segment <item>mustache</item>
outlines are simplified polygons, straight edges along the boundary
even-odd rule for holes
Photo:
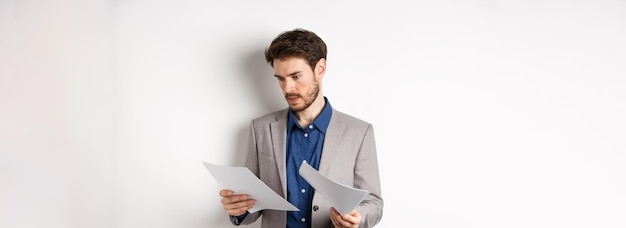
[[[301,98],[302,98],[302,95],[295,93],[289,93],[285,94],[285,96],[286,100],[288,97],[295,96]]]

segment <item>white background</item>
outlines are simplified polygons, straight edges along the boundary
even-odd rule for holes
[[[0,227],[101,228],[185,228],[227,227],[229,222],[219,203],[218,186],[200,162],[205,161],[226,165],[242,165],[249,121],[254,117],[286,106],[263,56],[263,50],[279,32],[299,27],[313,30],[327,42],[329,50],[324,92],[335,108],[371,122],[375,129],[385,203],[384,215],[379,227],[505,228],[521,227],[626,227],[626,34],[626,2],[598,0],[560,1],[251,1],[174,1],[156,0],[34,1],[0,0]]]

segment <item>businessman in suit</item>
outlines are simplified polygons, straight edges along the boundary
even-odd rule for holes
[[[247,212],[254,204],[254,200],[247,195],[224,189],[220,191],[223,206],[234,225],[251,224],[261,217],[263,228],[289,227],[323,228],[330,227],[372,227],[378,223],[382,217],[384,203],[382,198],[373,125],[369,123],[339,111],[332,107],[328,98],[322,94],[322,83],[326,70],[326,46],[323,40],[314,33],[303,29],[296,29],[280,33],[265,51],[266,61],[273,67],[275,76],[289,107],[257,118],[251,121],[245,165],[269,187],[301,210],[293,211],[262,210],[254,213]],[[322,174],[337,182],[356,188],[367,190],[371,193],[350,213],[341,215],[299,175],[298,171],[302,162],[308,163]]]

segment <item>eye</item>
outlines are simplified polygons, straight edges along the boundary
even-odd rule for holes
[[[300,77],[301,79],[301,75],[294,75],[291,77],[295,80],[299,79]]]
[[[279,81],[284,81],[285,80],[284,77],[278,77],[277,75],[276,79]]]

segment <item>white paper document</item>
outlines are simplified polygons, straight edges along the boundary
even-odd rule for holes
[[[250,198],[256,201],[254,207],[248,210],[251,213],[266,209],[290,211],[299,211],[299,209],[280,196],[259,179],[246,167],[234,167],[217,165],[205,162],[203,162],[204,166],[206,167],[223,189],[230,189],[236,194],[248,194]]]
[[[348,214],[349,213],[356,208],[369,193],[369,191],[353,188],[336,182],[324,176],[315,170],[315,169],[305,162],[303,162],[299,170],[300,175],[319,193],[324,196],[329,203],[342,215]]]

